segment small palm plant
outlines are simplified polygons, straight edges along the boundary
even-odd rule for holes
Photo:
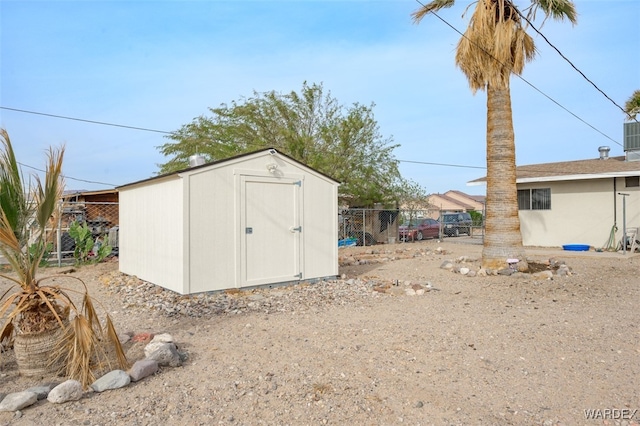
[[[0,275],[14,284],[0,298],[0,319],[5,319],[0,331],[0,342],[12,343],[21,375],[44,375],[52,373],[61,373],[78,380],[86,386],[95,380],[95,373],[115,361],[120,368],[126,368],[128,364],[110,317],[106,315],[106,327],[102,326],[84,282],[74,277],[70,277],[82,283],[81,290],[45,284],[56,277],[36,277],[39,265],[48,245],[45,231],[48,224],[57,222],[58,208],[64,186],[62,168],[64,149],[49,149],[44,181],[35,175],[25,184],[15,156],[9,136],[5,129],[0,129],[0,252],[16,275]],[[37,338],[37,343],[22,343],[22,339]],[[77,306],[72,298],[75,293],[82,303]]]

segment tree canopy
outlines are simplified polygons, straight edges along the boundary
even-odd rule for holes
[[[168,173],[188,167],[188,158],[197,153],[203,155],[206,161],[217,161],[237,155],[266,148],[273,148],[341,182],[339,192],[340,201],[352,207],[364,207],[379,203],[391,203],[397,201],[393,189],[401,186],[403,181],[398,170],[398,161],[392,153],[397,146],[390,137],[386,138],[381,135],[373,113],[374,104],[367,106],[357,103],[346,108],[328,93],[324,93],[322,84],[308,84],[304,82],[301,91],[283,94],[273,91],[262,93],[254,91],[253,96],[209,109],[210,115],[199,116],[167,137],[173,141],[160,145],[159,150],[171,160],[160,165],[160,173]]]
[[[629,120],[634,120],[639,112],[640,114],[640,90],[635,90],[626,102],[624,110]]]

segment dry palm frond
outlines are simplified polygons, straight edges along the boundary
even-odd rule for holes
[[[84,287],[83,291],[44,285],[43,281],[54,277],[36,278],[37,269],[46,249],[47,237],[46,229],[48,224],[58,220],[64,184],[62,173],[64,149],[49,149],[44,179],[35,176],[25,186],[8,133],[0,128],[0,253],[6,258],[17,277],[1,276],[16,283],[0,297],[0,318],[6,318],[0,333],[0,341],[9,340],[18,333],[33,333],[60,328],[64,329],[55,359],[63,359],[65,369],[71,377],[79,379],[85,386],[94,379],[94,373],[103,364],[110,362],[107,346],[113,346],[119,365],[126,365],[126,359],[110,319],[107,315],[106,333],[102,327],[85,283],[78,279]],[[71,296],[74,292],[82,296],[82,307],[78,309]],[[29,251],[29,244],[34,242],[35,250]],[[33,222],[36,226],[35,234],[30,227]],[[70,324],[68,320],[72,311],[74,316]]]
[[[76,277],[70,277],[81,282],[85,290],[81,292],[68,288],[48,287],[48,291],[53,292],[56,296],[68,301],[68,307],[72,308],[75,316],[66,328],[64,335],[56,348],[52,363],[62,362],[67,377],[79,380],[85,388],[96,378],[96,374],[107,369],[111,369],[116,365],[120,368],[125,369],[130,367],[110,316],[107,313],[105,328],[100,322],[93,300],[88,293],[85,282]],[[67,293],[77,293],[82,295],[82,308],[78,310]]]
[[[12,322],[8,322],[3,328],[0,332],[0,346],[5,347],[9,347],[11,346],[12,338],[13,340],[14,327]]]
[[[117,332],[109,315],[108,314],[106,319],[107,331],[107,338],[115,349],[116,353],[116,357],[118,362],[118,366],[122,369],[126,369],[130,367],[129,361],[127,359],[119,339]]]
[[[471,18],[469,26],[459,43],[456,55],[456,63],[467,76],[472,91],[483,90],[489,85],[496,87],[509,87],[509,80],[512,73],[520,74],[524,67],[525,62],[532,60],[535,55],[535,47],[531,38],[522,27],[520,18],[515,6],[506,0],[480,0]]]
[[[92,383],[96,378],[91,367],[94,356],[95,348],[100,344],[86,317],[80,315],[73,319],[67,327],[54,352],[52,363],[61,359],[64,370],[64,376],[76,379],[85,387]]]

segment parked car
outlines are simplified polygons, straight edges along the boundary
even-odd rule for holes
[[[399,226],[399,237],[401,241],[419,241],[425,238],[439,238],[440,234],[440,224],[437,220],[430,218],[426,218],[422,219],[415,219],[409,222],[407,222]]]
[[[444,235],[449,236],[459,236],[460,234],[464,234],[471,235],[472,219],[470,213],[446,213],[441,216],[440,221],[443,225],[443,231]]]

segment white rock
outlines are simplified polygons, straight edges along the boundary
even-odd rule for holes
[[[25,391],[20,392],[12,393],[5,396],[3,400],[0,403],[0,411],[17,411],[34,404],[38,400],[36,392]]]
[[[159,334],[154,336],[150,343],[158,343],[156,342],[165,343],[173,343],[174,341],[173,337],[169,334],[167,333],[163,333],[165,334]]]
[[[48,401],[52,403],[65,403],[65,402],[78,400],[82,397],[83,393],[82,386],[80,382],[76,380],[67,380],[59,385],[52,389],[47,398]]]

